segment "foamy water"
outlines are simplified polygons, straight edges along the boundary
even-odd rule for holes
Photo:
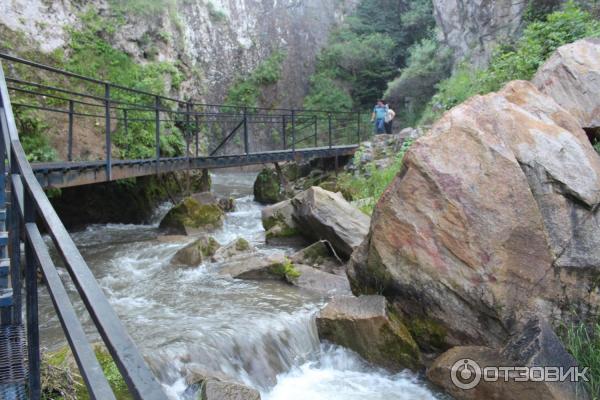
[[[191,269],[174,266],[169,262],[174,254],[193,239],[185,239],[170,244],[158,240],[157,223],[170,207],[166,204],[157,210],[155,223],[147,226],[131,225],[96,225],[72,235],[107,296],[171,399],[195,398],[186,383],[186,377],[203,372],[224,374],[259,390],[264,400],[326,400],[381,399],[394,400],[439,398],[414,374],[407,372],[394,374],[372,367],[347,349],[319,344],[314,318],[319,309],[326,304],[326,299],[281,283],[234,280],[217,276],[204,264]],[[220,243],[226,244],[238,237],[244,237],[266,254],[275,250],[264,244],[264,232],[260,219],[261,206],[254,202],[250,194],[253,174],[229,174],[214,176],[215,191],[237,197],[236,211],[227,215],[224,226],[212,234]],[[47,294],[41,292],[42,340],[47,347],[54,347],[65,342]],[[89,322],[84,325],[92,338],[97,334]],[[83,305],[75,306],[81,315],[86,316]],[[68,290],[74,292],[74,285],[67,285]]]

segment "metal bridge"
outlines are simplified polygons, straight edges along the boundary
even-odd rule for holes
[[[119,319],[45,194],[44,188],[59,188],[190,169],[226,167],[317,158],[336,158],[353,154],[362,137],[361,116],[357,113],[309,110],[271,109],[203,104],[189,100],[183,101],[82,76],[0,53],[0,141],[0,399],[39,399],[41,395],[41,374],[40,335],[38,319],[38,272],[42,275],[81,375],[92,399],[110,400],[115,398],[66,290],[63,279],[71,279],[95,327],[123,377],[134,399],[167,399],[162,388]],[[29,162],[27,157],[44,158],[24,151],[25,139],[31,136],[31,122],[40,124],[47,135],[65,135],[65,147],[56,154],[62,161]],[[102,145],[102,155],[85,153],[87,143],[79,144],[81,129],[86,129],[86,140],[99,138]],[[52,258],[41,232],[47,232],[59,257]],[[59,276],[55,263],[63,265],[68,272],[68,277]]]

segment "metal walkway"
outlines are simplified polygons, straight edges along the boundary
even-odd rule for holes
[[[6,69],[14,74],[6,78],[8,91],[12,94],[17,123],[21,121],[22,135],[29,136],[31,112],[39,119],[53,119],[47,131],[62,138],[65,145],[58,153],[64,160],[56,162],[32,163],[32,168],[43,187],[66,187],[189,169],[230,167],[273,162],[350,156],[363,136],[360,113],[319,110],[273,109],[207,104],[167,97],[94,79],[0,53],[0,59],[10,66]],[[103,140],[96,140],[96,147],[102,147],[103,158],[97,160],[81,151],[81,142],[89,139],[90,131]],[[143,144],[147,154],[150,147],[152,156],[139,159],[140,148],[136,148],[138,138]],[[175,155],[167,143],[179,140],[182,148]],[[81,130],[86,130],[87,137],[82,139]],[[57,84],[48,84],[49,79]]]
[[[0,53],[0,111],[0,400],[41,399],[41,362],[38,314],[38,272],[42,275],[78,367],[91,399],[114,400],[115,396],[102,370],[62,280],[71,280],[104,344],[115,362],[134,399],[166,400],[166,395],[107,299],[48,199],[43,189],[53,187],[60,188],[191,169],[217,168],[286,161],[345,157],[353,154],[361,137],[361,115],[356,113],[308,110],[268,109],[211,105],[173,99],[85,77]],[[66,136],[63,161],[30,164],[19,135],[28,137],[27,112],[34,111],[38,120],[48,121],[47,132],[55,128]],[[104,159],[89,159],[76,152],[79,137],[76,126],[88,126],[104,140]],[[142,159],[128,159],[127,155],[136,154],[137,138],[147,138],[150,129],[152,156]],[[60,276],[41,231],[47,232],[57,251],[58,262],[66,268],[68,276]],[[180,137],[182,146],[173,153],[173,145]],[[149,149],[147,142],[138,149]]]

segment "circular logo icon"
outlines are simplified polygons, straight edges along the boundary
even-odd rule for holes
[[[470,359],[460,359],[451,367],[451,379],[454,385],[460,389],[467,390],[475,388],[481,380],[482,376],[482,371],[479,365],[474,361]]]

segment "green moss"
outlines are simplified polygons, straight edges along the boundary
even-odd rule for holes
[[[279,277],[289,282],[300,277],[301,273],[298,271],[290,260],[286,258],[284,262],[279,264],[276,264],[271,267],[269,272],[274,275]]]
[[[269,204],[276,203],[284,199],[281,190],[281,181],[276,171],[265,167],[257,176],[254,185],[254,192],[255,200],[262,203]]]
[[[202,204],[190,197],[186,197],[180,204],[171,209],[161,222],[160,228],[167,229],[172,228],[181,230],[187,227],[193,228],[210,227],[214,227],[221,224],[224,213],[222,209],[216,204]]]
[[[447,346],[446,341],[447,332],[444,326],[437,322],[425,316],[419,316],[421,317],[411,318],[406,321],[407,326],[413,337],[416,337],[422,348],[440,351],[446,349]]]
[[[393,311],[388,310],[387,314],[391,324],[383,325],[380,332],[384,343],[380,345],[379,350],[381,354],[385,354],[389,359],[400,365],[413,369],[418,368],[420,357],[420,352],[418,346],[410,332]]]
[[[203,241],[199,243],[201,254],[205,257],[209,257],[213,256],[220,247],[220,244],[212,237],[208,237],[207,241]]]
[[[266,233],[266,239],[283,238],[298,236],[301,234],[300,231],[285,224],[276,224],[269,229]]]
[[[250,249],[250,245],[248,241],[243,238],[238,238],[235,243],[235,249],[238,251],[246,251]]]

